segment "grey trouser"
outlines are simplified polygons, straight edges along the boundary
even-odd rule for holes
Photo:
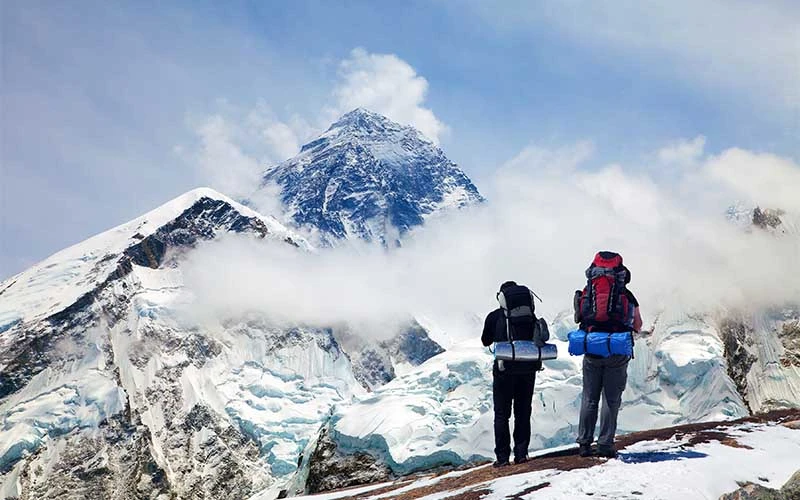
[[[591,444],[593,441],[597,418],[601,392],[603,396],[603,407],[600,418],[600,432],[597,445],[604,446],[613,446],[617,423],[617,418],[627,380],[627,368],[630,357],[623,355],[614,355],[606,358],[594,358],[584,355],[583,366],[583,390],[577,442],[581,444]]]

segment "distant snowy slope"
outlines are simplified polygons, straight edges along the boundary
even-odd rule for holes
[[[429,216],[443,210],[463,207],[483,200],[477,189],[459,167],[447,158],[441,149],[412,127],[402,126],[378,114],[362,109],[357,109],[343,116],[318,138],[305,145],[297,156],[267,170],[264,176],[265,183],[275,183],[281,188],[281,197],[289,215],[297,225],[308,225],[321,232],[328,241],[345,238],[357,238],[390,242],[400,234],[422,223]]]

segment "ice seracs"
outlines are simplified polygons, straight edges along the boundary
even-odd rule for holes
[[[336,401],[346,401],[360,385],[353,379],[348,360],[328,331],[278,328],[256,317],[244,322],[195,322],[178,313],[186,300],[180,264],[196,247],[222,236],[237,236],[304,251],[310,248],[304,240],[281,224],[206,188],[189,192],[143,216],[58,253],[1,284],[0,309],[4,318],[0,341],[0,470],[4,495],[44,499],[64,494],[69,498],[121,498],[129,492],[152,498],[171,495],[240,498],[254,489],[264,489],[292,470],[305,436],[313,435]],[[251,424],[252,415],[259,415],[257,426]]]

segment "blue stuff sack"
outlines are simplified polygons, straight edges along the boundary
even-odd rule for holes
[[[577,330],[569,333],[568,338],[569,342],[568,351],[570,355],[579,355],[590,354],[605,357],[612,355],[625,355],[631,357],[633,356],[633,338],[631,332],[616,333],[596,332],[588,333],[582,330]]]

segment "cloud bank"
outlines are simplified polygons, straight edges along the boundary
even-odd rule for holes
[[[447,325],[453,338],[476,336],[476,318],[495,307],[494,293],[502,281],[513,279],[531,286],[544,300],[538,310],[549,319],[571,306],[572,291],[584,285],[584,271],[596,251],[606,249],[620,251],[633,274],[632,288],[642,302],[645,321],[653,321],[659,310],[670,305],[689,311],[706,311],[719,307],[772,306],[786,302],[800,303],[800,245],[799,204],[778,187],[797,185],[800,166],[785,159],[733,149],[716,156],[692,153],[698,164],[671,182],[659,181],[644,169],[613,164],[589,169],[590,145],[581,144],[555,151],[530,147],[499,169],[487,191],[489,203],[436,218],[409,237],[401,248],[391,250],[359,245],[307,254],[235,236],[203,247],[192,255],[186,269],[186,282],[201,310],[221,316],[257,311],[279,319],[323,326],[346,321],[371,325],[376,334],[388,331],[383,325],[405,319],[409,312]],[[726,207],[743,198],[751,204],[786,209],[785,235],[755,229],[747,230],[725,218]],[[750,169],[757,171],[760,182],[752,182]]]

